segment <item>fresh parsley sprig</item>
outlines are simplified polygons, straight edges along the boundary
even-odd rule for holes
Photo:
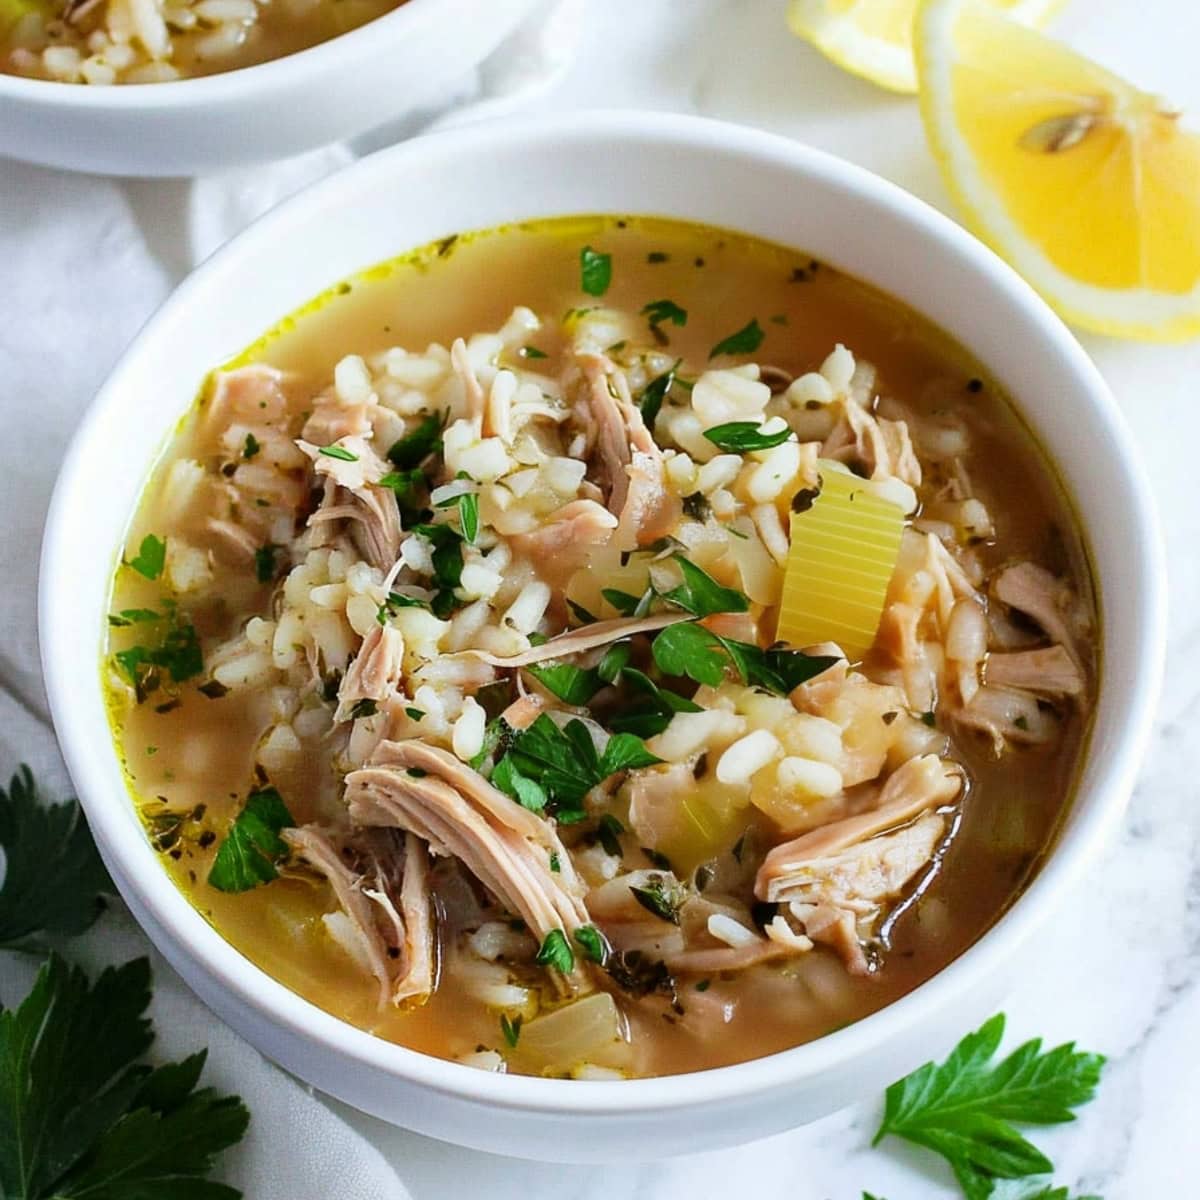
[[[145,1012],[150,1000],[150,968],[145,957],[102,972],[93,985],[82,971],[53,954],[40,971],[30,993],[18,1007],[0,1013],[0,1195],[13,1200],[224,1200],[238,1200],[239,1190],[205,1179],[219,1154],[244,1136],[250,1116],[239,1098],[196,1087],[206,1058],[204,1050],[180,1062],[153,1068],[139,1062],[154,1036]]]
[[[507,755],[521,776],[538,784],[547,798],[547,806],[561,823],[579,821],[585,816],[581,803],[588,792],[617,772],[656,764],[663,761],[647,751],[641,739],[630,733],[617,733],[610,738],[602,755],[598,754],[587,727],[578,719],[570,720],[561,728],[544,712],[527,728],[514,734]],[[500,770],[505,759],[495,769]]]
[[[12,779],[7,792],[0,788],[0,848],[4,850],[5,865],[0,894],[0,949],[41,950],[41,934],[75,936],[88,929],[104,909],[103,897],[115,891],[96,849],[77,801],[46,805],[39,800],[36,784],[28,766],[22,766]]]
[[[1024,1180],[1051,1174],[1053,1163],[1021,1134],[1013,1124],[1048,1125],[1074,1120],[1073,1110],[1093,1099],[1105,1060],[1101,1055],[1078,1051],[1071,1042],[1043,1053],[1041,1039],[1031,1039],[998,1063],[992,1063],[1004,1034],[1005,1018],[1001,1013],[964,1038],[942,1064],[928,1063],[887,1089],[884,1116],[873,1144],[890,1134],[929,1149],[946,1159],[968,1200],[997,1200],[1004,1194],[998,1180]],[[1039,1179],[1031,1200],[1066,1200],[1066,1189],[1054,1189]]]
[[[278,791],[271,786],[251,792],[216,853],[207,880],[210,886],[224,892],[242,892],[278,878],[278,865],[288,855],[288,847],[280,836],[282,829],[295,826],[295,821]]]

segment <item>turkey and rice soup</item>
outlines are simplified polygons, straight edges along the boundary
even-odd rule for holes
[[[959,347],[901,304],[805,255],[731,233],[654,218],[568,218],[448,239],[339,285],[212,374],[153,471],[116,570],[104,663],[113,727],[147,835],[188,900],[248,959],[314,1004],[382,1038],[487,1070],[590,1079],[663,1075],[743,1061],[815,1039],[912,991],[979,938],[1036,874],[1068,806],[1098,686],[1097,613],[1080,528],[1049,464],[1000,391]]]

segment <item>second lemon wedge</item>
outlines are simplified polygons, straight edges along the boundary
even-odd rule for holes
[[[910,93],[917,90],[912,41],[913,22],[918,0],[790,0],[788,19],[793,32],[811,42],[829,58],[844,69],[891,90]],[[1014,19],[1032,24],[1041,24],[1064,0],[988,0]]]
[[[975,232],[1012,263],[1064,317],[1083,327],[1114,335],[1170,340],[1200,333],[1200,137],[1181,128],[1178,112],[1058,42],[1009,20],[983,0],[922,0],[914,29],[923,118],[948,186]]]

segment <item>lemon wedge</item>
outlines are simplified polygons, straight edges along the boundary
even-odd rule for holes
[[[790,0],[788,19],[793,32],[809,41],[840,67],[890,90],[911,93],[917,91],[917,78],[913,59],[912,36],[914,14],[918,0]],[[1036,25],[1047,19],[1064,0],[988,0],[1017,20]]]
[[[930,142],[950,189],[974,231],[1011,263],[1069,322],[1110,335],[1173,341],[1200,333],[1200,137],[1181,129],[1178,112],[1063,45],[1011,21],[980,0],[922,0],[914,29],[922,112]]]

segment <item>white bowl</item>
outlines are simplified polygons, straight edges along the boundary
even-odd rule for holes
[[[951,221],[897,188],[853,166],[778,137],[692,118],[605,113],[476,126],[405,144],[364,160],[276,209],[204,264],[178,289],[133,343],[89,411],[65,460],[45,533],[39,625],[47,686],[62,748],[98,842],[119,889],[150,937],[211,1008],[261,1050],[304,1079],[368,1112],[426,1134],[483,1149],[536,1158],[611,1161],[615,1155],[651,1157],[749,1140],[813,1119],[879,1089],[947,1045],[985,1014],[1027,939],[1098,851],[1123,810],[1152,720],[1164,651],[1164,568],[1152,504],[1118,409],[1095,368],[1063,325],[1008,267]],[[169,880],[135,816],[109,735],[97,664],[114,556],[152,461],[208,371],[323,288],[372,264],[451,233],[544,216],[599,212],[669,215],[736,229],[798,247],[901,298],[967,345],[1008,391],[1055,462],[1084,519],[1102,600],[1103,679],[1087,763],[1061,838],[1030,888],[979,942],[933,979],[886,1009],[811,1044],[747,1063],[689,1075],[622,1082],[581,1082],[492,1075],[383,1042],[319,1010],[254,967],[211,928]]]
[[[102,86],[59,83],[0,74],[0,154],[44,165],[93,173],[136,176],[181,176],[292,155],[381,126],[420,104],[439,85],[455,80],[485,58],[539,0],[410,0],[404,5],[359,28],[296,54],[234,71],[166,83]]]

